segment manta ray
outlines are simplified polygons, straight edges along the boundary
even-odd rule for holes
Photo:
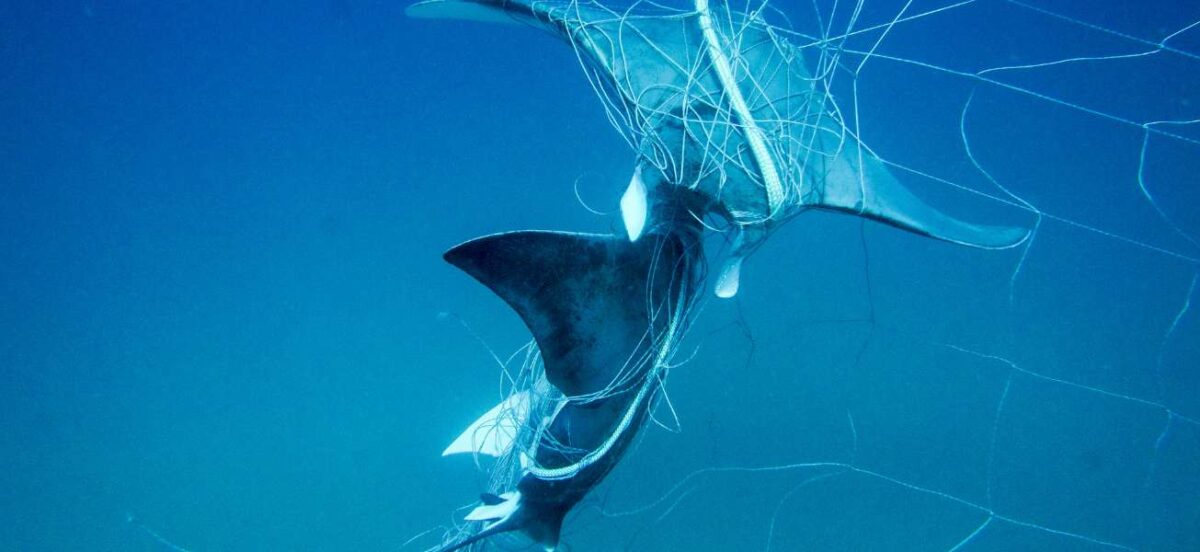
[[[973,224],[942,213],[917,198],[845,124],[828,86],[837,61],[825,55],[813,60],[788,40],[795,35],[765,22],[761,14],[711,8],[706,0],[697,0],[689,11],[639,3],[620,11],[592,1],[524,0],[426,0],[408,7],[409,16],[524,24],[551,32],[574,49],[616,128],[627,138],[637,155],[632,176],[620,202],[624,234],[602,235],[544,231],[517,231],[482,237],[449,249],[444,258],[488,287],[516,311],[531,332],[538,352],[514,393],[465,430],[444,452],[497,456],[491,490],[465,518],[474,525],[449,539],[442,552],[466,548],[498,533],[520,531],[549,551],[557,548],[564,516],[616,466],[659,398],[670,362],[708,278],[703,241],[713,219],[727,221],[735,244],[715,275],[714,294],[728,298],[739,292],[742,262],[780,225],[810,210],[831,210],[867,218],[933,238],[984,249],[1012,248],[1027,239],[1025,228]]]

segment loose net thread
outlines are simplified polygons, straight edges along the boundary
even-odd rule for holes
[[[1149,486],[1171,433],[1181,427],[1200,428],[1198,415],[1169,405],[1163,382],[1163,357],[1191,312],[1200,271],[1197,238],[1171,216],[1152,192],[1146,176],[1147,155],[1157,139],[1200,150],[1200,140],[1183,132],[1200,123],[1200,118],[1140,121],[1003,80],[1001,76],[1074,64],[1111,62],[1169,56],[1200,62],[1199,55],[1168,44],[1172,40],[1196,29],[1200,21],[1180,26],[1158,41],[1144,39],[1028,3],[1011,0],[972,0],[919,9],[906,2],[889,22],[859,26],[864,2],[837,4],[825,12],[814,2],[813,10],[824,36],[812,36],[765,24],[764,15],[773,13],[764,3],[748,2],[738,12],[726,5],[724,35],[742,48],[749,29],[767,29],[768,37],[793,39],[797,47],[780,40],[772,43],[787,55],[810,55],[813,78],[803,87],[804,100],[761,120],[768,124],[793,118],[807,122],[798,136],[776,134],[776,158],[790,160],[801,169],[812,164],[812,156],[838,154],[844,146],[860,148],[860,155],[877,156],[894,171],[1032,214],[1031,232],[1008,279],[1009,305],[1014,301],[1018,281],[1046,224],[1057,224],[1177,262],[1180,270],[1192,272],[1187,288],[1179,290],[1178,307],[1166,325],[1153,367],[1159,398],[1124,393],[1027,368],[1003,356],[951,343],[928,343],[965,357],[985,361],[1004,374],[992,417],[987,458],[985,500],[969,500],[931,486],[918,485],[859,464],[851,451],[848,460],[798,463],[758,467],[707,468],[688,475],[658,499],[642,507],[621,511],[599,508],[604,517],[636,516],[667,506],[655,521],[659,522],[696,493],[699,479],[719,474],[817,470],[781,496],[769,524],[773,534],[780,509],[787,500],[818,480],[847,475],[869,477],[911,492],[932,496],[977,511],[983,518],[949,550],[963,550],[1002,523],[1102,548],[1138,550],[1139,544],[1074,531],[997,508],[993,503],[994,463],[1000,441],[1000,428],[1015,389],[1029,384],[1067,389],[1157,412],[1163,417],[1146,470],[1144,488]],[[964,155],[991,190],[980,189],[926,169],[898,162],[872,150],[859,123],[858,74],[877,63],[891,63],[942,74],[973,83],[976,88],[993,88],[1142,132],[1137,174],[1128,180],[1168,229],[1184,241],[1185,247],[1163,245],[1039,207],[993,176],[973,151],[969,129],[975,95],[971,94],[961,109],[959,128]],[[966,71],[886,53],[886,36],[894,28],[935,17],[948,17],[975,4],[1006,4],[1034,15],[1131,43],[1136,51],[1098,56],[1084,56]],[[723,185],[731,170],[745,172],[754,180],[754,169],[738,146],[730,144],[737,132],[719,132],[717,128],[737,129],[738,124],[721,98],[700,94],[690,95],[681,114],[633,109],[621,98],[630,91],[613,91],[609,82],[583,62],[611,120],[631,144],[671,179],[682,179],[690,167],[703,179],[715,175]],[[664,118],[673,118],[693,136],[702,136],[708,154],[696,159],[692,150],[673,151],[653,134]],[[851,80],[850,110],[845,114],[832,99],[838,78]],[[872,299],[864,350],[873,336],[883,333],[905,336],[904,330],[890,329],[876,321]],[[805,175],[789,173],[789,199],[803,203]],[[849,38],[875,35],[869,49],[846,47]],[[825,132],[837,140],[834,148],[819,145],[815,137]],[[695,91],[692,83],[668,91],[683,97]],[[708,69],[699,57],[687,70],[696,75]],[[848,427],[857,448],[858,436],[851,413],[847,413]],[[742,65],[743,91],[756,85]],[[755,112],[773,111],[777,106],[758,104]],[[840,32],[835,32],[835,21],[846,21]],[[689,13],[687,9],[676,11],[682,19]],[[614,16],[627,16],[627,12],[613,11]]]
[[[935,497],[978,512],[983,520],[949,549],[963,550],[1000,523],[1017,526],[1104,548],[1135,550],[1138,543],[1117,542],[1060,528],[999,509],[993,503],[993,467],[1000,426],[1016,388],[1028,383],[1064,388],[1158,412],[1163,418],[1144,477],[1148,485],[1155,475],[1163,446],[1178,427],[1200,428],[1200,418],[1168,403],[1163,381],[1163,354],[1182,337],[1179,329],[1192,315],[1200,269],[1197,238],[1171,216],[1155,195],[1145,173],[1147,156],[1158,139],[1200,149],[1200,140],[1183,131],[1200,125],[1200,118],[1141,121],[1063,99],[1003,80],[1004,75],[1074,64],[1173,56],[1200,63],[1200,55],[1168,43],[1177,37],[1194,32],[1200,20],[1178,27],[1156,41],[1117,31],[1026,2],[1011,0],[971,0],[919,9],[908,2],[883,24],[859,25],[865,2],[838,4],[824,11],[813,2],[822,36],[805,35],[767,22],[788,19],[765,2],[714,5],[721,34],[738,52],[773,47],[783,61],[772,67],[779,72],[803,58],[811,73],[787,81],[797,89],[782,104],[768,100],[758,82],[775,80],[778,74],[757,74],[742,60],[735,58],[732,63],[758,123],[769,129],[773,153],[785,171],[785,196],[792,204],[804,205],[810,175],[806,171],[852,146],[858,154],[878,157],[894,170],[1034,215],[1033,233],[1009,277],[1010,297],[1045,224],[1067,226],[1178,262],[1192,274],[1187,285],[1177,292],[1179,305],[1165,325],[1154,366],[1159,398],[1146,398],[1043,373],[999,355],[951,343],[929,343],[962,356],[982,360],[1005,374],[993,414],[984,501],[969,500],[931,486],[918,485],[859,464],[857,454],[859,437],[852,413],[847,413],[845,428],[855,444],[845,460],[806,462],[757,467],[710,468],[689,474],[655,502],[632,510],[603,512],[609,516],[634,516],[670,504],[656,519],[664,519],[682,502],[695,496],[695,481],[722,474],[804,471],[818,473],[804,477],[777,500],[766,541],[769,550],[781,510],[787,501],[819,481],[848,476],[872,478],[913,493]],[[980,87],[1002,90],[1142,131],[1137,174],[1131,182],[1165,225],[1189,247],[1161,245],[1037,207],[997,179],[974,154],[968,128],[973,103],[969,99],[961,109],[960,130],[966,158],[994,189],[985,190],[892,159],[872,149],[860,123],[857,91],[858,75],[876,63],[901,64],[973,82]],[[617,90],[587,62],[583,65],[612,122],[633,148],[672,182],[714,181],[720,190],[733,178],[746,179],[763,188],[759,172],[739,135],[745,130],[717,88],[693,81],[643,90]],[[986,3],[1004,4],[1132,44],[1135,51],[1104,56],[1080,57],[965,71],[885,53],[888,33],[894,28]],[[528,390],[548,399],[531,407],[533,420],[547,413],[561,398],[546,389],[538,352],[532,343],[502,365],[501,396]],[[500,459],[488,485],[495,490],[510,489],[518,477],[519,460],[510,455]],[[610,10],[614,24],[629,20],[636,9],[675,14],[683,21],[693,12],[640,1],[627,11]],[[689,136],[698,137],[699,147],[682,147],[657,133],[667,119]],[[647,93],[685,99],[682,113],[645,108]],[[680,67],[686,75],[708,73],[711,61],[697,54]],[[853,92],[848,113],[834,99],[833,90],[848,78]],[[129,521],[163,547],[184,551],[130,516]],[[753,225],[774,216],[771,212],[732,213],[739,222]],[[627,391],[629,370],[595,398]],[[870,335],[888,333],[905,336],[905,331],[884,326],[869,316]],[[851,38],[874,35],[867,49],[846,46]],[[638,357],[630,360],[630,368],[650,360]]]
[[[1029,384],[1068,389],[1158,412],[1163,418],[1146,471],[1145,487],[1154,479],[1162,448],[1177,427],[1200,428],[1197,415],[1169,405],[1164,388],[1162,358],[1191,312],[1200,271],[1197,240],[1161,206],[1145,176],[1147,154],[1157,139],[1200,149],[1200,141],[1182,131],[1200,123],[1198,119],[1138,121],[1005,80],[1004,76],[1070,65],[1173,56],[1200,62],[1200,56],[1167,43],[1200,24],[1192,22],[1153,42],[1028,3],[1011,0],[968,0],[929,7],[906,2],[883,23],[862,24],[865,1],[811,6],[820,35],[808,35],[767,21],[787,22],[788,16],[763,0],[713,5],[714,20],[733,53],[773,48],[778,58],[769,73],[757,72],[738,56],[730,61],[758,123],[767,129],[773,154],[784,174],[786,202],[795,207],[811,203],[813,168],[851,148],[856,158],[877,158],[897,173],[1032,215],[1031,232],[1008,278],[1009,306],[1017,298],[1017,283],[1048,224],[1072,228],[1174,261],[1193,274],[1163,335],[1154,368],[1159,398],[1124,393],[1030,369],[1006,357],[953,343],[925,342],[959,356],[983,361],[1004,375],[991,419],[983,500],[968,499],[930,485],[913,483],[862,464],[858,458],[858,433],[852,412],[846,412],[846,427],[855,444],[846,459],[754,467],[707,468],[689,474],[658,499],[641,507],[621,511],[599,508],[605,517],[634,517],[668,505],[654,520],[658,523],[695,495],[701,480],[716,475],[796,471],[813,472],[780,496],[770,519],[765,548],[769,549],[785,503],[817,482],[840,477],[865,477],[978,512],[981,520],[948,549],[965,549],[1001,524],[1022,528],[1102,548],[1137,550],[1138,544],[1071,530],[995,506],[993,495],[995,458],[1001,443],[1000,427],[1016,391]],[[977,156],[970,132],[976,97],[974,91],[961,106],[958,129],[965,159],[991,189],[982,189],[922,167],[907,165],[871,148],[860,118],[859,76],[874,65],[887,63],[944,75],[972,83],[976,90],[1000,90],[1143,132],[1137,173],[1131,182],[1164,224],[1190,247],[1163,245],[1040,208],[993,174]],[[653,42],[630,23],[648,15],[678,19],[682,26],[696,17],[693,10],[641,1],[620,10],[592,2],[570,2],[563,10],[593,9],[589,23],[569,36],[579,53],[579,60],[609,119],[633,150],[670,182],[694,186],[713,181],[719,191],[735,179],[766,186],[740,134],[745,131],[721,89],[701,77],[712,70],[699,42],[682,60],[662,51],[688,79],[638,88],[615,83],[589,59],[596,35],[613,41],[598,48],[618,57],[625,54],[624,42]],[[1081,56],[967,71],[888,53],[887,39],[892,30],[986,4],[1002,4],[1134,45],[1136,51],[1099,56]],[[920,343],[923,339],[877,321],[872,298],[865,322],[868,333],[857,353],[856,367],[875,336],[889,334]],[[533,388],[542,377],[533,345],[505,393]],[[519,463],[512,458],[502,458],[489,486],[496,491],[512,487],[519,475]],[[761,224],[777,213],[759,210],[731,213],[735,225]],[[783,78],[794,91],[781,97],[767,92],[761,83],[774,81]],[[620,377],[596,399],[626,388],[629,382]],[[587,34],[589,26],[621,29],[617,32]],[[851,91],[847,102],[835,101],[835,88]],[[647,358],[635,358],[621,374],[629,374]],[[683,107],[677,111],[660,108],[678,101]],[[673,127],[688,140],[662,132]],[[855,39],[865,39],[866,47],[850,46]],[[594,10],[608,13],[609,19],[594,17]],[[811,72],[794,72],[798,63]],[[629,67],[629,60],[621,60],[616,66]]]
[[[604,387],[594,392],[568,397],[554,387],[547,378],[543,359],[535,341],[531,340],[502,362],[487,344],[483,344],[499,367],[501,375],[500,394],[505,400],[526,393],[530,402],[522,406],[503,408],[494,423],[479,426],[475,439],[480,442],[493,432],[510,432],[512,422],[518,425],[512,444],[492,463],[475,455],[476,467],[488,473],[488,493],[499,494],[516,490],[518,482],[532,469],[547,470],[536,465],[537,450],[550,449],[568,457],[583,457],[578,467],[556,476],[538,476],[544,479],[570,478],[582,469],[592,456],[607,454],[606,446],[596,451],[577,449],[559,441],[548,430],[558,411],[569,403],[585,404],[625,394],[638,394],[628,418],[643,400],[653,405],[664,403],[671,409],[664,385],[668,372],[679,365],[674,360],[679,349],[676,345],[686,334],[704,296],[693,293],[698,280],[703,281],[705,272],[703,266],[692,266],[686,255],[681,257],[676,266],[665,266],[664,248],[666,241],[649,235],[645,240],[658,240],[647,280],[645,307],[649,322],[640,344]],[[434,528],[410,539],[405,547],[426,535],[441,531],[440,543],[426,549],[435,550],[463,540],[477,533],[483,524],[461,521],[463,514],[479,504],[473,502],[456,509],[448,529]],[[651,284],[661,270],[670,274],[666,289],[656,291]],[[614,440],[621,432],[639,429],[626,426],[628,419],[615,428]],[[478,339],[469,326],[463,323],[464,328]],[[487,543],[478,543],[471,547],[483,547]]]
[[[729,90],[715,76],[714,59],[709,55],[694,11],[674,9],[650,2],[640,2],[620,11],[595,2],[572,2],[551,10],[552,17],[564,19],[572,26],[567,36],[579,54],[579,61],[613,125],[644,162],[673,184],[701,190],[730,205],[732,223],[752,226],[786,214],[797,206],[814,202],[819,190],[805,183],[820,176],[809,173],[840,154],[848,133],[825,87],[832,81],[838,53],[831,49],[821,49],[817,77],[808,75],[802,55],[762,18],[765,2],[755,10],[733,11],[727,3],[712,7],[709,11],[732,70],[732,76],[753,118],[745,122],[733,108]],[[746,135],[762,133],[782,179],[781,200],[766,201],[772,194]],[[682,35],[686,44],[681,50],[676,43],[656,48],[654,36],[637,24],[651,17],[678,24],[667,29]],[[641,74],[635,55],[649,55],[673,70],[677,78],[656,80]],[[746,183],[760,191],[748,200],[724,197],[726,187],[732,185],[732,193],[745,195]],[[592,60],[595,55],[603,59],[600,66]]]

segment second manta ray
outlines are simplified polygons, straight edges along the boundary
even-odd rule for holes
[[[928,206],[906,189],[881,160],[848,129],[827,87],[838,60],[824,48],[811,60],[785,38],[794,34],[766,23],[760,15],[710,8],[706,0],[697,0],[691,10],[671,10],[657,6],[616,10],[597,3],[514,0],[430,0],[409,6],[409,16],[466,19],[528,24],[548,30],[572,45],[612,119],[638,154],[633,175],[620,203],[625,235],[593,235],[538,231],[513,232],[479,238],[451,249],[444,257],[494,291],[519,314],[537,343],[510,396],[469,427],[443,454],[468,453],[496,456],[491,489],[465,518],[472,524],[449,536],[443,552],[465,548],[497,533],[520,531],[550,551],[557,547],[564,515],[613,469],[650,413],[704,283],[707,265],[701,245],[707,219],[725,220],[737,235],[715,278],[715,294],[730,298],[738,292],[742,262],[777,226],[810,209],[834,210],[866,217],[920,234],[973,247],[998,249],[1016,246],[1028,236],[1025,229],[976,225],[955,219]]]

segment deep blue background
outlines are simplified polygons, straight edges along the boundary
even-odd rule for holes
[[[499,373],[482,341],[504,357],[528,338],[520,322],[482,288],[440,261],[441,251],[472,236],[519,228],[607,230],[618,222],[583,210],[574,191],[598,209],[611,210],[632,169],[633,155],[609,126],[572,53],[554,38],[519,27],[406,19],[403,2],[84,2],[0,2],[0,550],[161,550],[142,525],[191,550],[392,550],[471,501],[485,481],[466,458],[440,459],[437,454],[470,420],[499,400]],[[1200,543],[1200,428],[1177,415],[1200,419],[1200,297],[1167,334],[1187,298],[1200,251],[1169,228],[1137,188],[1141,128],[995,86],[877,58],[859,74],[860,125],[866,142],[895,162],[1002,197],[966,158],[959,127],[963,104],[975,92],[965,125],[972,153],[997,181],[1048,213],[1020,270],[1021,251],[973,252],[843,216],[811,213],[786,226],[749,262],[737,302],[710,302],[694,335],[695,359],[673,373],[670,389],[682,431],[648,428],[638,448],[566,527],[572,550],[702,550],[947,550],[985,521],[981,511],[894,482],[946,493],[1019,521],[1148,550],[1195,550]],[[1148,51],[1153,47],[993,0],[896,26],[879,52],[968,72],[999,66]],[[1200,59],[1161,51],[1141,58],[992,73],[989,77],[1129,121],[1200,118]],[[1200,234],[1198,133],[1194,126],[1159,126],[1194,142],[1152,136],[1143,178],[1163,209],[1186,233]],[[1034,2],[1039,6],[1153,42],[1200,18],[1192,2]],[[905,174],[917,193],[966,218],[1032,224],[1031,214]],[[1102,549],[1086,542],[995,519],[966,549]],[[845,462],[892,479],[847,472],[796,487],[829,468],[691,473],[698,469],[781,465],[799,462]],[[901,2],[868,1],[859,27],[891,20]],[[778,2],[799,31],[813,30],[808,2]],[[1200,52],[1200,30],[1168,43],[1185,52]],[[1030,373],[940,344],[1005,357]],[[849,44],[865,50],[879,34],[866,33]],[[626,517],[609,515],[653,503],[654,507]],[[916,1],[910,13],[941,4]]]

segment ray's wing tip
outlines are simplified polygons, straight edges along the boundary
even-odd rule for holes
[[[475,240],[470,240],[453,246],[442,253],[443,260],[452,265],[457,267],[461,266],[460,264],[468,255],[466,252]]]
[[[420,0],[407,6],[404,13],[407,17],[423,19],[445,19],[507,24],[518,23],[518,17],[528,17],[533,8],[527,2],[512,0]]]
[[[517,231],[508,231],[488,234],[466,240],[451,247],[442,254],[443,260],[453,265],[461,268],[465,262],[479,255],[482,247],[489,243],[505,238],[506,236],[540,232],[536,230],[519,230]],[[434,2],[442,2],[446,0],[427,0]]]
[[[968,246],[986,250],[1005,250],[1019,247],[1027,242],[1031,237],[1034,231],[1030,228],[1011,226],[990,227],[982,234],[987,239],[976,242],[960,242]]]
[[[421,0],[416,2],[411,3],[405,7],[404,12],[407,17],[414,18],[432,18],[441,17],[436,14],[436,8],[438,4],[443,4],[448,0]]]

